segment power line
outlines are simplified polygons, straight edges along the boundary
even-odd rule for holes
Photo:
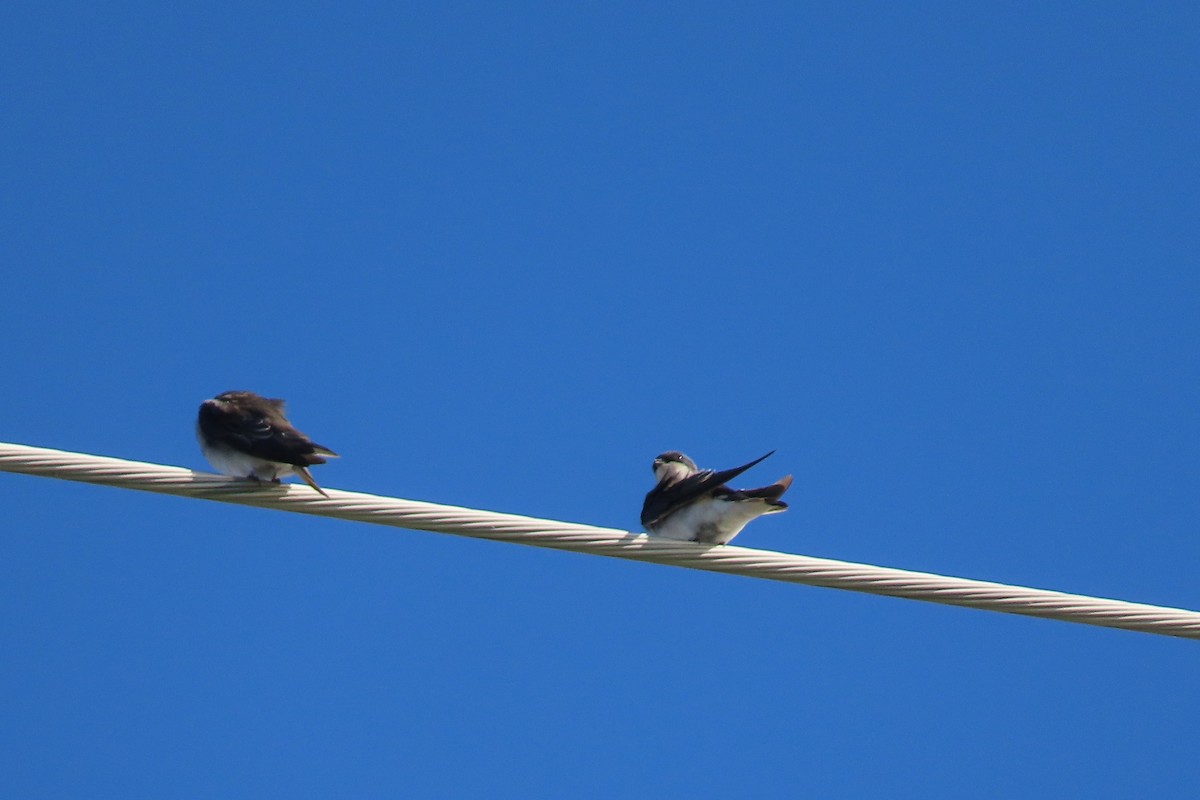
[[[304,485],[253,484],[176,467],[0,442],[0,470],[378,524],[538,546],[772,580],[841,589],[1200,640],[1200,612],[769,551],[674,541],[627,531],[330,489],[326,498]]]

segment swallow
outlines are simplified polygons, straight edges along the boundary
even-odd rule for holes
[[[793,482],[790,474],[769,485],[758,489],[736,490],[724,485],[771,455],[774,451],[744,465],[723,471],[699,470],[691,459],[678,451],[668,451],[654,458],[652,468],[658,484],[646,495],[640,520],[648,532],[671,539],[716,544],[727,544],[752,520],[761,515],[782,512],[788,507],[780,498]]]
[[[279,483],[281,478],[293,473],[322,495],[328,496],[314,481],[307,468],[312,465],[326,463],[326,457],[338,457],[333,451],[314,442],[290,424],[284,414],[285,401],[278,399],[265,398],[249,391],[228,391],[203,402],[199,409],[196,431],[202,454],[216,470],[231,477]]]

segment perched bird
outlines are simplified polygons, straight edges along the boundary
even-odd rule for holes
[[[744,465],[723,471],[699,470],[692,460],[680,452],[670,451],[657,456],[652,463],[657,484],[646,496],[640,520],[647,531],[666,538],[716,544],[727,544],[752,520],[761,515],[785,511],[788,506],[779,499],[792,483],[792,476],[788,475],[766,487],[743,490],[730,489],[726,483],[771,455],[774,451]]]
[[[232,477],[277,482],[286,475],[295,474],[316,491],[326,495],[309,474],[307,467],[326,462],[326,457],[337,457],[336,453],[315,443],[289,423],[284,414],[285,401],[278,399],[265,398],[249,391],[228,391],[203,402],[198,411],[197,436],[203,455],[216,470]]]

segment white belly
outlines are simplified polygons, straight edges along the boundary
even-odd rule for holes
[[[293,465],[269,461],[254,457],[225,446],[208,446],[201,437],[199,441],[201,450],[207,461],[220,473],[237,478],[255,478],[259,480],[272,481],[294,473]]]
[[[656,535],[671,539],[718,544],[726,544],[738,535],[748,522],[764,514],[785,510],[756,499],[736,502],[721,499],[705,498],[694,502],[670,515],[652,531]]]

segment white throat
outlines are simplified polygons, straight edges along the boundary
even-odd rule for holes
[[[660,483],[666,481],[669,483],[674,483],[692,474],[692,470],[681,462],[663,462],[657,467],[654,472],[656,480]]]

